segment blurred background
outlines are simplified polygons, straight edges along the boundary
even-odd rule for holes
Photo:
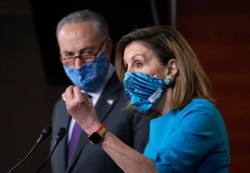
[[[158,24],[167,24],[177,28],[192,46],[210,79],[213,86],[213,92],[220,110],[223,115],[229,133],[231,152],[231,160],[230,173],[249,173],[250,146],[250,120],[248,108],[250,104],[250,76],[250,1],[246,0],[147,0],[124,0],[118,1],[104,0],[67,0],[49,2],[40,0],[0,0],[0,106],[0,133],[1,137],[0,148],[0,173],[5,173],[23,158],[36,142],[43,128],[50,126],[52,109],[54,104],[69,83],[58,59],[58,49],[55,34],[55,27],[60,18],[72,11],[88,8],[98,11],[104,15],[110,25],[111,34],[115,42],[124,34],[136,27]],[[35,172],[46,159],[49,153],[50,137],[36,148],[32,154],[15,172]],[[48,163],[41,172],[51,173]]]

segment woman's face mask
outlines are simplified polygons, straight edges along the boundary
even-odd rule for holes
[[[109,62],[107,57],[104,52],[101,52],[96,58],[96,60],[92,62],[90,62],[78,68],[74,68],[69,66],[63,65],[65,73],[73,83],[74,85],[80,87],[82,91],[83,90],[87,92],[89,92],[93,91],[99,87],[100,87],[104,80],[109,66]]]
[[[132,72],[126,72],[125,74],[124,81],[124,85],[125,91],[132,105],[140,112],[145,112],[149,110],[161,97],[166,90],[167,86],[171,85],[171,81],[168,77],[164,80],[159,79],[150,75],[143,73],[134,71]]]

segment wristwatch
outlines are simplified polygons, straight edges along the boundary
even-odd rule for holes
[[[95,132],[91,134],[88,138],[88,141],[92,144],[97,144],[101,142],[103,140],[104,136],[108,130],[106,126],[107,125],[102,124],[100,128]]]

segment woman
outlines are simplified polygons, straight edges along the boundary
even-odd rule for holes
[[[216,107],[211,95],[211,86],[209,80],[203,70],[192,49],[179,32],[167,26],[153,26],[136,30],[122,37],[118,43],[116,49],[116,69],[120,80],[124,82],[124,88],[130,102],[128,106],[129,109],[150,114],[154,111],[158,116],[150,121],[150,125],[149,140],[143,155],[129,147],[116,137],[108,128],[101,124],[91,103],[86,95],[81,94],[79,88],[71,86],[62,95],[62,97],[67,97],[66,101],[67,109],[80,125],[83,130],[90,136],[90,141],[94,139],[96,129],[99,138],[98,143],[124,171],[128,173],[152,173],[156,172],[161,173],[178,172],[223,173],[228,172],[230,161],[229,143],[226,128],[222,116]],[[73,100],[67,105],[68,99]]]

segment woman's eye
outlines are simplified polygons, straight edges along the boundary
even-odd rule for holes
[[[136,63],[136,67],[139,68],[143,67],[143,64],[141,63]]]

